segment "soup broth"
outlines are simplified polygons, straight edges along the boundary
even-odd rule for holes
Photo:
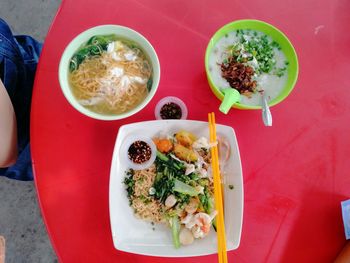
[[[146,55],[142,49],[134,43],[125,39],[121,39],[114,35],[107,35],[103,36],[94,36],[81,47],[73,56],[70,61],[69,80],[72,92],[80,104],[92,111],[99,113],[108,115],[125,113],[131,110],[141,103],[145,99],[149,92],[152,85],[152,67]]]

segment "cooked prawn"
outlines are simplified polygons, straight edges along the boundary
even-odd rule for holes
[[[195,224],[192,228],[191,230],[194,237],[197,238],[202,238],[206,236],[209,232],[210,231],[211,223],[212,219],[211,216],[205,213],[198,213],[194,216],[194,220]]]

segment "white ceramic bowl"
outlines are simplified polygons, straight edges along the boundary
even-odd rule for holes
[[[142,110],[150,101],[154,95],[158,87],[160,79],[160,64],[156,52],[148,40],[139,33],[127,27],[116,25],[101,25],[89,29],[81,33],[70,42],[64,51],[59,64],[59,82],[64,95],[70,104],[77,110],[83,114],[90,117],[101,120],[114,120],[126,118]],[[138,44],[148,57],[153,69],[153,81],[151,89],[146,98],[138,105],[130,111],[120,114],[116,114],[110,115],[98,113],[92,111],[79,104],[77,100],[74,96],[71,90],[68,79],[69,69],[69,62],[73,55],[81,45],[88,41],[92,36],[99,35],[107,35],[109,34],[114,34],[124,39],[130,40]]]

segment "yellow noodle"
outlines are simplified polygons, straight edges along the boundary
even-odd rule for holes
[[[142,195],[144,196],[148,196],[149,194],[149,188],[152,187],[155,177],[156,173],[156,169],[154,163],[152,166],[147,169],[140,170],[136,170],[134,173],[133,178],[135,182],[134,194],[137,198],[138,197]]]
[[[74,96],[86,107],[95,112],[106,114],[118,114],[126,112],[134,108],[144,100],[148,93],[147,86],[147,82],[152,76],[152,68],[142,51],[138,49],[132,49],[122,42],[121,47],[115,53],[121,60],[116,60],[111,53],[103,52],[101,56],[95,56],[87,58],[78,66],[80,67],[69,74],[69,79]],[[136,56],[134,60],[129,60],[125,59],[124,55],[133,51]],[[120,69],[124,72],[118,76],[111,73],[112,69]],[[136,81],[135,78],[143,81],[142,82]]]
[[[163,214],[164,209],[162,204],[158,201],[149,196],[149,190],[153,185],[156,174],[156,168],[154,164],[147,169],[142,170],[138,170],[134,172],[133,178],[135,182],[134,190],[134,194],[131,199],[132,202],[131,205],[134,208],[136,216],[144,220],[155,222],[160,222],[164,221]]]
[[[153,186],[156,175],[156,167],[154,163],[152,166],[146,169],[140,170],[135,170],[133,175],[134,185],[134,191],[131,197],[131,206],[134,210],[136,217],[148,221],[153,222],[157,222],[166,223],[166,220],[164,216],[164,212],[169,211],[169,208],[166,208],[164,204],[150,196],[149,193],[150,188]],[[212,180],[208,177],[208,186],[207,190],[212,197],[214,194],[214,189]],[[201,153],[202,157],[210,162],[211,160],[210,153],[203,151]],[[184,217],[187,213],[183,210],[181,211],[176,211]]]

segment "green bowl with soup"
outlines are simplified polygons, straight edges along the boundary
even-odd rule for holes
[[[160,65],[156,52],[148,40],[139,33],[129,28],[117,25],[103,25],[91,28],[81,33],[70,42],[64,51],[59,64],[59,82],[64,95],[70,104],[77,110],[83,114],[92,118],[102,120],[116,120],[128,117],[142,110],[150,101],[154,95],[158,87],[160,78]]]
[[[261,109],[262,92],[268,100],[269,106],[273,106],[283,101],[290,93],[293,89],[297,80],[298,74],[298,60],[297,55],[293,46],[286,36],[279,30],[270,24],[257,20],[238,20],[225,25],[216,32],[210,40],[206,50],[205,59],[205,69],[209,85],[216,97],[223,101],[219,109],[226,113],[230,107],[241,109]]]

